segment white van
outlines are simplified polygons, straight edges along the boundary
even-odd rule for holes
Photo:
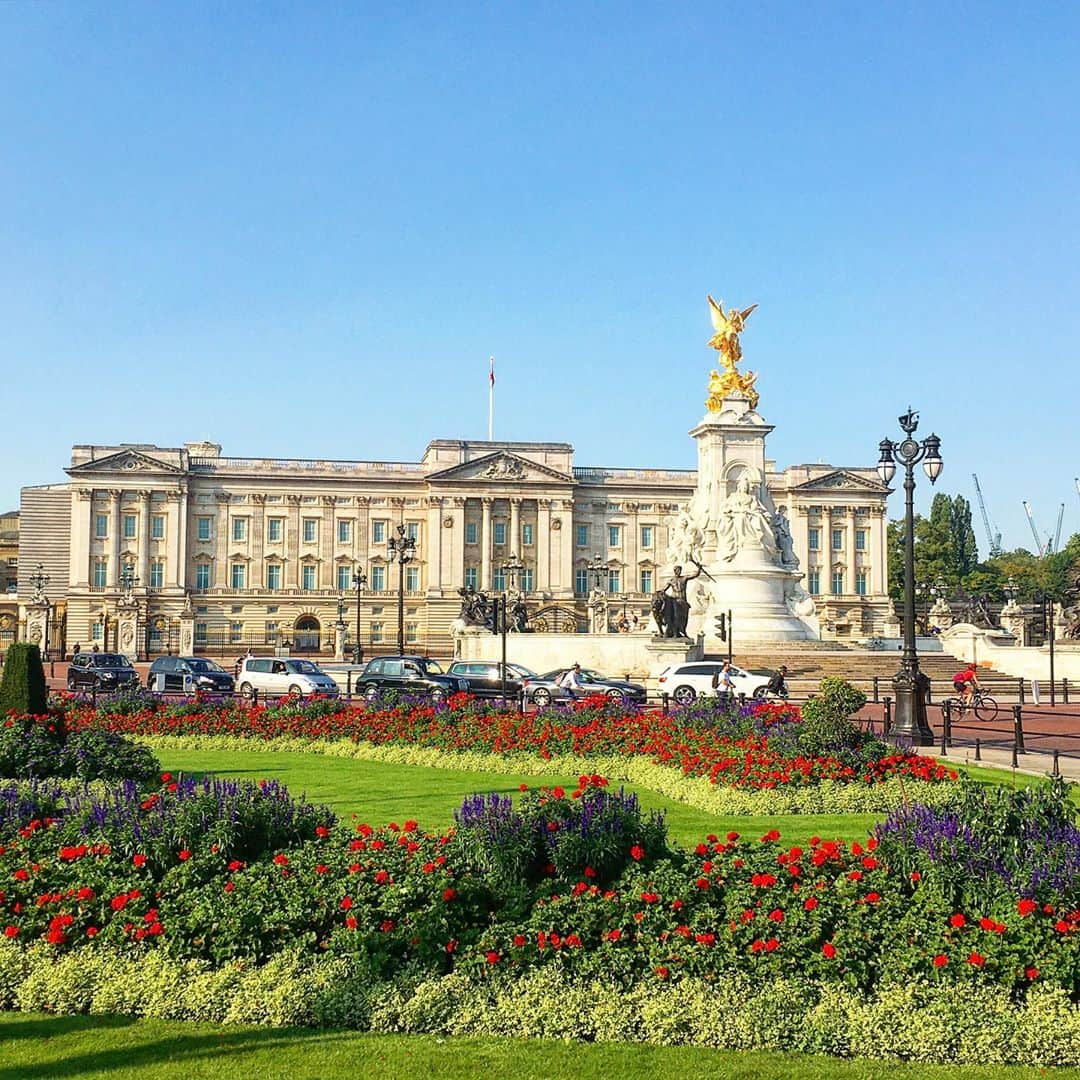
[[[310,660],[292,658],[245,657],[236,681],[239,693],[250,698],[254,692],[275,696],[304,696],[317,695],[335,697],[340,693],[335,681]]]

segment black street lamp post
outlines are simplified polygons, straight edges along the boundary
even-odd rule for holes
[[[496,609],[499,629],[501,636],[501,685],[502,699],[506,700],[507,666],[508,596],[505,586],[508,578],[510,583],[510,591],[516,592],[519,575],[526,568],[517,555],[512,553],[507,561],[502,567],[504,582],[504,589]]]
[[[399,655],[404,654],[404,593],[405,565],[415,557],[416,549],[416,540],[408,535],[404,524],[399,524],[396,528],[396,537],[391,537],[388,541],[389,559],[393,562],[396,556],[399,567],[398,614],[397,650]]]
[[[354,657],[354,663],[359,664],[363,662],[363,651],[361,641],[361,599],[362,593],[367,584],[367,576],[362,566],[356,563],[352,570],[352,584],[356,591],[356,635],[353,649]]]
[[[34,573],[30,575],[28,580],[34,591],[31,599],[45,603],[45,616],[42,646],[42,654],[44,659],[48,660],[50,648],[50,637],[53,607],[49,602],[44,590],[46,585],[50,582],[51,578],[44,573],[44,563],[38,562]]]
[[[918,426],[918,414],[910,409],[898,419],[906,437],[897,444],[886,438],[879,443],[880,456],[877,468],[882,482],[887,485],[892,481],[898,461],[905,469],[904,621],[904,643],[900,669],[892,680],[897,704],[891,732],[898,738],[910,741],[912,745],[924,746],[933,745],[933,735],[926,718],[927,677],[920,671],[915,639],[914,511],[913,500],[915,487],[914,466],[921,462],[931,483],[935,483],[943,467],[939,451],[941,441],[934,433],[919,442],[912,437]]]

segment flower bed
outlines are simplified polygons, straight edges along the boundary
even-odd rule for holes
[[[379,706],[348,707],[332,702],[271,706],[191,704],[114,710],[75,704],[68,709],[68,723],[76,730],[99,730],[139,736],[227,736],[261,742],[284,739],[327,742],[341,740],[378,747],[409,747],[451,754],[489,754],[548,761],[557,757],[645,759],[677,771],[687,778],[704,778],[711,784],[750,791],[792,790],[823,785],[877,785],[894,777],[927,785],[955,780],[956,774],[929,757],[894,751],[864,733],[851,732],[846,742],[823,747],[815,740],[812,752],[797,707],[756,703],[730,710],[703,703],[669,714],[623,707],[605,698],[589,698],[563,709],[553,708],[526,714],[482,704],[465,695],[455,695],[442,705],[405,700]]]
[[[598,775],[582,775],[576,790],[524,791],[516,802],[498,796],[466,800],[455,828],[429,836],[408,821],[376,828],[335,822],[328,812],[295,803],[276,785],[165,780],[156,792],[139,792],[129,784],[85,796],[47,784],[23,785],[0,819],[0,1005],[61,1010],[115,1008],[176,1016],[215,1016],[242,982],[247,1010],[263,994],[262,1017],[225,1007],[227,1018],[381,1025],[378,1016],[394,1015],[403,1030],[486,1031],[495,1022],[490,1003],[515,1001],[521,1017],[529,996],[562,986],[612,1009],[625,994],[640,1037],[753,1045],[743,1027],[721,1036],[733,986],[791,988],[765,1011],[770,1037],[841,1002],[856,1015],[886,1016],[875,1003],[920,1000],[928,1008],[967,1013],[957,1000],[979,1000],[1004,1041],[986,1060],[1078,1060],[1054,1036],[1052,1051],[1001,1030],[1008,1008],[1075,1033],[1080,989],[1080,837],[1061,792],[970,795],[948,812],[899,812],[862,846],[815,839],[804,847],[785,846],[776,830],[757,838],[708,836],[691,852],[668,848],[662,822]],[[975,874],[958,872],[948,850],[926,842],[929,833],[971,829],[997,807],[999,849],[1015,853]],[[1018,839],[1031,843],[1033,818],[1058,852],[1051,875],[1030,875]],[[809,1029],[830,1032],[825,1048],[843,1052],[850,1022],[819,1016]],[[594,1037],[612,1030],[596,1015],[571,1032]],[[174,982],[169,1004],[148,1005],[168,975]],[[545,1001],[535,1015],[564,1015]],[[680,1021],[677,1002],[692,1002]]]

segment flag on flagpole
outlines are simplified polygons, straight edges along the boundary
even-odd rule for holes
[[[488,441],[493,441],[493,408],[494,390],[495,384],[494,357],[489,357],[489,390]]]
[[[489,362],[490,366],[489,373],[489,378],[491,387],[494,387],[495,384],[494,357],[490,357]]]

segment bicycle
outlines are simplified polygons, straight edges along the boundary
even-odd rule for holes
[[[951,704],[956,720],[961,721],[969,710],[973,712],[977,720],[985,722],[991,722],[996,719],[999,709],[998,703],[991,696],[980,689],[976,688],[969,703],[960,698],[953,699]]]

